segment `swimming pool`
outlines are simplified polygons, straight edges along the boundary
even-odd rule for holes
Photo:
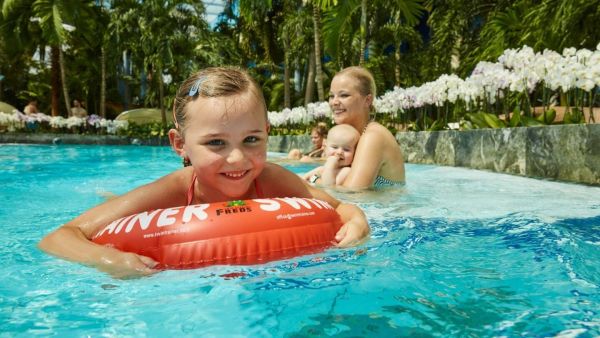
[[[166,271],[147,278],[119,281],[88,267],[56,259],[39,251],[35,245],[44,235],[86,209],[103,201],[102,192],[122,193],[180,167],[180,161],[168,147],[0,145],[1,230],[0,243],[0,336],[54,335],[59,336],[245,336],[255,337],[356,336],[598,336],[600,332],[600,188],[552,182],[457,168],[416,165],[407,165],[407,186],[400,190],[337,195],[359,203],[366,211],[372,226],[372,238],[364,246],[249,267],[220,266],[188,271]],[[219,276],[232,272],[245,272],[245,277],[228,279]],[[289,165],[291,169],[300,173],[309,167]]]

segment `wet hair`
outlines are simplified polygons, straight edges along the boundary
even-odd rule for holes
[[[266,119],[267,117],[267,108],[261,88],[251,76],[243,70],[236,67],[211,67],[202,70],[194,74],[184,81],[178,90],[173,105],[173,117],[175,126],[182,134],[185,130],[187,117],[187,104],[195,100],[199,97],[208,98],[225,97],[252,92],[263,108]]]
[[[314,131],[320,136],[323,138],[326,138],[328,134],[328,127],[326,123],[324,122],[319,122],[314,126],[312,127],[311,132]]]
[[[352,66],[343,69],[334,76],[338,76],[343,75],[353,77],[356,81],[356,87],[361,94],[365,96],[371,94],[374,101],[376,94],[376,86],[374,78],[370,71],[362,67],[358,66]],[[371,104],[371,110],[373,110],[373,104]]]

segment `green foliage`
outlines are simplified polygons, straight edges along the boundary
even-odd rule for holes
[[[170,124],[165,127],[161,123],[157,122],[140,124],[133,123],[129,123],[128,128],[122,131],[121,134],[132,138],[147,139],[157,137],[167,137],[170,129],[174,128],[174,124]]]
[[[563,120],[563,123],[568,124],[577,124],[584,123],[585,121],[583,112],[579,109],[575,107],[576,108],[572,108],[572,110],[565,112]]]

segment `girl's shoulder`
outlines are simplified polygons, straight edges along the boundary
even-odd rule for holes
[[[266,162],[263,170],[257,179],[259,182],[265,195],[264,197],[278,197],[291,196],[306,197],[307,192],[306,188],[301,177],[287,169],[274,163]]]

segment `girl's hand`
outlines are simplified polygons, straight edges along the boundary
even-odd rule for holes
[[[102,256],[101,263],[95,267],[99,270],[107,273],[115,278],[124,279],[137,278],[153,274],[159,271],[153,268],[159,263],[148,257],[126,252],[122,252],[115,250],[109,255]]]
[[[342,248],[355,246],[359,245],[365,241],[368,237],[370,230],[367,223],[349,221],[343,225],[337,233],[335,237],[336,241],[339,242],[335,245],[338,247],[342,247]]]

